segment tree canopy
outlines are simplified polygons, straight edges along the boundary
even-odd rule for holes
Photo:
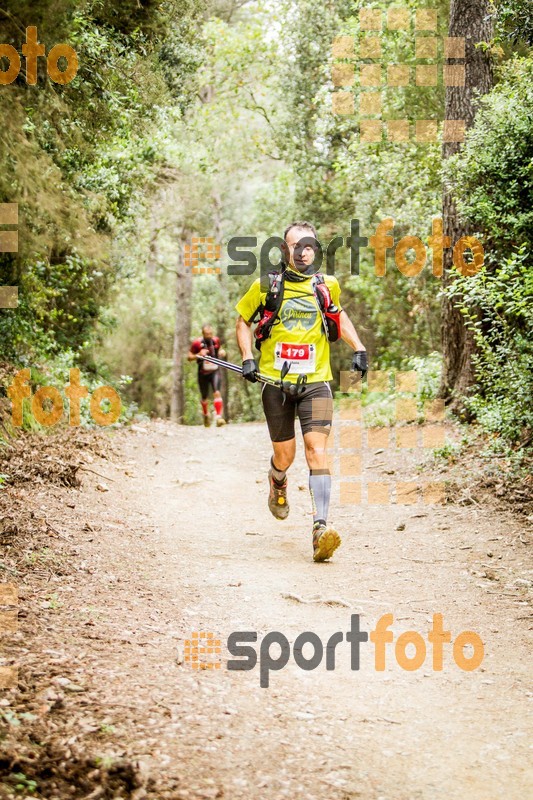
[[[507,403],[505,436],[525,438],[532,423],[522,410],[513,418],[512,387],[521,386],[525,404],[530,385],[528,349],[531,284],[526,279],[531,249],[531,14],[522,0],[501,0],[491,11],[494,29],[491,40],[475,44],[495,68],[493,90],[471,94],[474,121],[457,153],[443,161],[440,141],[362,141],[358,114],[338,114],[333,105],[335,65],[353,66],[356,78],[350,90],[356,110],[365,89],[358,80],[359,61],[332,53],[336,37],[352,37],[357,49],[364,36],[358,6],[343,0],[289,0],[128,2],[8,1],[0,13],[0,40],[21,50],[26,26],[35,25],[47,51],[57,42],[68,42],[77,52],[80,69],[72,82],[59,86],[48,77],[45,59],[38,59],[38,85],[27,85],[23,71],[11,85],[0,87],[0,201],[19,203],[19,252],[0,254],[0,284],[19,286],[19,307],[0,310],[1,357],[16,364],[69,363],[122,384],[126,397],[146,413],[169,414],[173,380],[180,382],[182,420],[198,421],[193,372],[175,350],[211,319],[233,360],[239,358],[233,334],[235,303],[252,278],[228,274],[227,241],[234,235],[257,237],[256,256],[264,239],[281,234],[289,220],[312,220],[324,245],[335,236],[350,237],[352,220],[358,220],[360,236],[372,237],[381,219],[393,218],[395,244],[406,234],[420,238],[427,248],[427,264],[414,278],[400,274],[390,253],[385,276],[375,276],[373,248],[361,247],[359,274],[352,274],[347,242],[337,253],[336,272],[343,286],[342,302],[368,346],[373,368],[403,368],[414,358],[435,364],[441,352],[441,309],[459,308],[464,331],[476,330],[475,382],[470,406],[483,422],[483,408]],[[461,278],[443,292],[443,282],[433,274],[429,240],[434,219],[440,217],[443,185],[453,199],[461,226],[481,237],[486,255],[484,271],[472,278]],[[380,119],[443,119],[447,89],[440,78],[435,86],[383,87]],[[413,73],[420,61],[414,48],[415,0],[408,0],[409,29],[381,28],[382,63],[406,65]],[[222,246],[219,274],[190,275],[184,251],[194,237],[210,238]],[[226,390],[232,418],[253,419],[260,411],[257,398],[238,382],[230,381]],[[449,3],[438,0],[436,36],[441,43],[448,34]],[[349,365],[350,354],[340,346],[333,353],[334,375]],[[371,2],[386,21],[389,2]],[[512,361],[513,374],[494,384]]]

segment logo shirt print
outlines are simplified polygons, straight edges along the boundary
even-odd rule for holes
[[[316,322],[318,312],[315,301],[310,298],[296,297],[286,300],[282,307],[280,315],[281,323],[287,330],[292,331],[300,329],[307,331],[311,330]]]

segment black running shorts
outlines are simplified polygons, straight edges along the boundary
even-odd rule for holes
[[[289,396],[279,388],[267,384],[263,384],[262,395],[262,402],[269,430],[271,441],[276,442],[287,441],[295,437],[295,418],[297,413],[303,434],[313,431],[329,434],[333,415],[333,401],[331,389],[328,382],[320,382],[307,384],[304,392],[296,397]]]
[[[206,374],[198,373],[198,383],[202,400],[207,400],[209,393],[209,388],[211,385],[213,392],[220,391],[220,384],[221,380],[219,370],[217,370]]]

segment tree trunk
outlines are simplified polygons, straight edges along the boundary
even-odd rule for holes
[[[184,365],[186,355],[189,349],[191,321],[192,273],[191,268],[184,265],[184,244],[190,240],[190,235],[188,231],[184,231],[181,238],[177,268],[175,303],[176,310],[173,349],[173,382],[171,400],[171,419],[181,424],[183,420],[185,404],[184,381]]]
[[[217,310],[216,321],[216,335],[220,337],[222,349],[227,350],[226,344],[227,334],[226,326],[227,324],[227,277],[221,268],[221,272],[218,276],[220,297]],[[214,190],[213,195],[214,218],[215,240],[217,245],[222,245],[223,237],[222,214],[222,204],[218,191]],[[224,405],[224,414],[227,421],[230,419],[228,376],[226,370],[221,368],[221,393]]]
[[[159,237],[164,227],[161,222],[163,202],[165,198],[163,189],[160,189],[155,196],[152,204],[150,224],[150,237],[148,255],[146,265],[146,269],[147,277],[153,281],[156,279],[157,268],[159,264]]]
[[[473,124],[476,108],[474,95],[487,93],[492,87],[492,74],[490,53],[477,45],[482,42],[489,42],[492,36],[492,21],[489,17],[491,10],[490,0],[451,0],[449,27],[449,37],[465,37],[465,64],[466,78],[464,87],[446,87],[445,120],[465,120],[466,130]],[[472,332],[465,327],[463,314],[444,296],[442,303],[441,335],[443,351],[443,370],[439,395],[449,402],[453,411],[464,414],[462,397],[468,393],[475,380],[472,362],[475,345]],[[443,197],[443,222],[444,234],[450,237],[452,247],[458,239],[471,233],[467,226],[460,220],[455,203],[450,193],[444,188]],[[457,275],[452,263],[452,248],[444,250],[444,261],[443,286],[450,284]],[[444,142],[442,152],[444,161],[457,152],[461,145],[455,142]],[[462,63],[462,59],[447,59],[447,64]]]

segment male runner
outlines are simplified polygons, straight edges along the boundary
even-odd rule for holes
[[[203,360],[197,356],[209,355],[213,357],[225,357],[226,353],[220,346],[220,339],[213,335],[213,328],[209,325],[204,325],[202,329],[202,336],[194,340],[191,344],[188,361],[198,361],[198,381],[201,399],[204,426],[209,428],[211,421],[208,398],[210,386],[213,392],[213,402],[217,427],[224,425],[225,421],[223,417],[223,402],[220,390],[220,378],[219,367]]]
[[[292,396],[269,384],[262,385],[262,401],[273,449],[268,477],[270,486],[268,505],[271,512],[277,519],[285,519],[290,511],[287,496],[287,471],[294,459],[296,450],[295,429],[295,414],[299,417],[303,435],[307,463],[309,467],[309,487],[313,504],[313,557],[316,562],[329,559],[341,542],[339,534],[327,522],[331,488],[331,478],[327,463],[326,446],[331,427],[333,412],[329,342],[313,287],[313,276],[317,270],[313,266],[316,248],[316,229],[308,222],[293,222],[284,232],[283,299],[269,336],[261,343],[259,367],[253,355],[251,322],[267,296],[268,286],[258,278],[235,307],[239,315],[236,326],[236,334],[243,361],[243,377],[255,383],[258,370],[263,375],[279,379],[284,360],[290,360],[291,368],[285,379],[296,384],[299,375],[307,374],[307,383],[302,393]],[[354,351],[352,370],[361,371],[363,378],[368,368],[367,354],[352,323],[344,310],[340,310],[341,337]],[[323,275],[334,305],[340,309],[340,288],[336,277]]]

